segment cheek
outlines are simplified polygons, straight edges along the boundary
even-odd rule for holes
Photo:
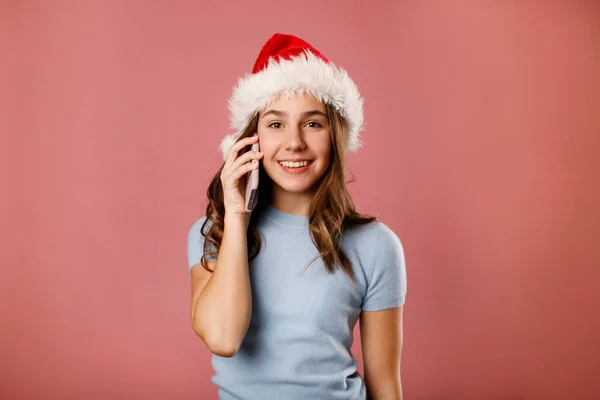
[[[267,159],[273,155],[274,148],[273,141],[269,139],[267,135],[261,133],[261,129],[260,128],[258,129],[259,143],[260,151],[265,154],[263,159]]]
[[[316,154],[321,158],[328,161],[330,157],[331,151],[331,142],[328,135],[325,137],[317,138],[320,140],[315,140],[311,147]]]
[[[260,151],[264,154],[263,159],[265,160],[269,160],[275,157],[276,150],[276,146],[272,146],[274,145],[272,143],[265,140],[260,142]]]

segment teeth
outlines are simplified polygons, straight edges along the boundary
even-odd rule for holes
[[[292,168],[297,168],[307,166],[309,163],[309,161],[294,162],[290,162],[284,161],[279,163],[285,167]]]

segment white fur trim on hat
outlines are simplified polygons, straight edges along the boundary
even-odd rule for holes
[[[247,74],[239,80],[229,101],[230,124],[235,133],[225,136],[220,145],[224,160],[226,159],[229,149],[240,137],[249,121],[274,99],[283,94],[310,93],[323,103],[330,104],[337,110],[346,121],[348,126],[346,150],[354,152],[359,149],[362,145],[359,135],[363,127],[363,101],[355,84],[345,70],[323,60],[307,50],[303,54],[289,60],[283,59],[278,60],[270,59],[267,68],[255,74]]]

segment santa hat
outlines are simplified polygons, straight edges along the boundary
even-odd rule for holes
[[[251,73],[240,78],[229,100],[230,124],[235,133],[225,136],[220,145],[224,161],[231,146],[239,139],[250,120],[272,100],[283,94],[310,93],[323,103],[332,105],[347,122],[346,150],[355,152],[362,144],[358,136],[363,124],[363,101],[355,84],[345,70],[333,64],[321,53],[307,42],[292,35],[276,33],[265,44],[259,54]]]

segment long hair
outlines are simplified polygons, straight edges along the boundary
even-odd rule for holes
[[[354,282],[355,279],[350,261],[342,248],[342,240],[344,229],[349,226],[366,224],[378,220],[377,217],[360,214],[355,210],[354,203],[348,191],[345,179],[346,163],[344,144],[347,132],[346,122],[334,108],[328,104],[326,105],[329,123],[331,140],[331,161],[325,173],[316,184],[317,188],[309,208],[309,229],[312,241],[318,250],[318,256],[311,260],[307,267],[320,257],[323,261],[328,273],[333,274],[338,269],[342,269]],[[208,203],[206,210],[206,219],[200,231],[205,236],[204,253],[201,260],[204,268],[211,273],[206,261],[208,257],[217,255],[223,238],[225,209],[223,202],[223,190],[220,178],[224,163],[211,181],[207,191]],[[247,236],[248,250],[248,261],[252,260],[259,254],[262,242],[256,226],[270,196],[272,182],[260,164],[259,191],[258,201],[250,217]],[[238,140],[252,135],[257,131],[259,117],[258,113],[252,119]],[[204,233],[209,226],[208,233]]]

